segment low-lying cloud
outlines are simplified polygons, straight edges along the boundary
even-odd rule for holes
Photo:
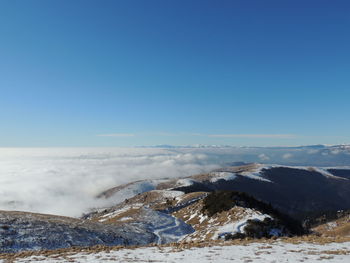
[[[350,166],[350,147],[316,147],[279,147],[265,148],[261,147],[185,148],[171,148],[167,149],[149,148],[76,148],[72,149],[64,148],[35,149],[25,148],[0,148],[0,210],[15,210],[55,214],[70,216],[79,216],[93,208],[102,207],[113,205],[110,200],[97,199],[96,196],[103,191],[115,186],[137,180],[182,177],[209,171],[219,167],[230,165],[234,162],[259,162],[269,164],[278,164],[306,166]]]
[[[47,213],[71,216],[79,216],[93,207],[102,207],[108,205],[105,200],[99,200],[94,197],[101,192],[114,186],[136,180],[144,179],[186,176],[197,173],[210,170],[218,166],[210,162],[207,155],[200,153],[184,153],[172,152],[161,149],[0,149],[0,210],[16,210]]]

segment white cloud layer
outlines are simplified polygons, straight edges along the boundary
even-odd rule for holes
[[[47,213],[71,216],[79,216],[93,207],[101,207],[112,205],[103,200],[99,200],[94,197],[101,192],[117,185],[141,179],[186,176],[218,167],[209,162],[207,155],[200,153],[181,153],[160,149],[82,149],[0,149],[0,210],[16,210]]]
[[[258,155],[259,159],[263,161],[267,161],[270,160],[270,157],[263,153]]]
[[[70,216],[79,216],[93,207],[104,207],[113,205],[110,200],[99,200],[95,198],[101,192],[115,186],[137,180],[180,177],[187,176],[208,171],[237,162],[260,162],[270,164],[278,164],[308,166],[350,166],[350,147],[316,147],[277,148],[249,147],[169,148],[169,149],[149,148],[59,148],[0,148],[0,210],[16,210],[56,214]]]
[[[285,153],[287,154],[283,154],[282,158],[285,159],[289,159],[294,156],[290,153]]]

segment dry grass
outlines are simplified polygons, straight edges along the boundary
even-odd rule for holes
[[[342,237],[346,237],[346,236],[350,237],[350,216],[348,215],[333,221],[323,224],[312,229],[315,232],[321,235],[326,236],[330,236],[335,237],[339,236]]]
[[[77,253],[95,254],[101,252],[108,252],[115,251],[127,248],[131,250],[142,247],[156,247],[160,250],[171,247],[172,251],[170,252],[178,252],[186,249],[208,247],[217,246],[248,245],[252,243],[260,243],[261,245],[260,249],[269,249],[273,248],[272,245],[278,241],[281,242],[294,244],[307,243],[319,244],[338,243],[350,242],[350,237],[321,237],[313,235],[308,236],[285,238],[281,238],[277,240],[271,239],[252,239],[248,238],[235,240],[223,241],[217,240],[194,242],[186,242],[172,243],[161,245],[151,244],[147,246],[101,246],[101,245],[90,247],[75,247],[53,250],[29,251],[14,253],[6,253],[0,254],[0,259],[6,260],[7,262],[11,262],[18,258],[39,257],[63,258],[71,256]],[[338,250],[326,250],[317,253],[321,253],[331,255],[350,255],[350,248],[348,249],[343,248]]]

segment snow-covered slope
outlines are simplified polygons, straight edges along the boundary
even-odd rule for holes
[[[51,262],[83,262],[88,263],[92,262],[96,263],[101,262],[118,262],[122,263],[135,262],[182,262],[201,263],[212,262],[229,263],[234,262],[241,263],[254,262],[258,263],[297,262],[305,262],[312,263],[327,262],[332,263],[334,262],[345,263],[349,262],[350,254],[350,242],[338,243],[317,244],[304,242],[295,244],[278,241],[271,243],[252,243],[241,245],[218,245],[202,247],[193,247],[184,249],[175,247],[153,247],[130,249],[125,249],[102,251],[92,251],[45,255],[46,254],[16,258],[13,262],[38,262],[42,263]]]
[[[179,217],[183,218],[185,222],[193,226],[196,231],[184,238],[184,241],[204,241],[222,239],[229,235],[233,235],[237,233],[244,234],[245,232],[245,228],[248,224],[248,220],[262,221],[266,218],[272,218],[268,215],[260,212],[254,209],[239,207],[235,207],[227,211],[225,211],[213,216],[208,216],[202,212],[202,201],[178,211],[173,214]]]
[[[14,252],[26,250],[36,250],[65,248],[73,246],[115,245],[145,245],[157,241],[157,236],[142,225],[128,224],[121,224],[117,227],[105,224],[95,223],[89,221],[85,222],[81,220],[72,218],[49,215],[19,212],[12,212],[0,211],[0,252]]]
[[[146,228],[151,232],[155,233],[158,238],[157,243],[159,244],[163,244],[172,242],[176,242],[182,239],[189,234],[195,231],[192,226],[187,224],[182,220],[169,214],[164,213],[150,209],[142,209],[141,213],[139,214],[139,218],[141,218],[140,223],[142,225]]]
[[[127,199],[135,196],[135,195],[150,191],[156,189],[157,185],[163,181],[165,180],[141,180],[139,181],[133,182],[123,185],[111,188],[106,191],[102,192],[98,197],[100,198],[104,197],[105,198],[112,199],[114,203],[119,203]]]

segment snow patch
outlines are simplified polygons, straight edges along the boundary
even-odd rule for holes
[[[209,217],[206,215],[200,214],[199,217],[199,222],[200,224]]]
[[[124,218],[120,218],[119,221],[126,221],[133,220],[133,218],[131,217],[122,217]]]
[[[243,219],[236,222],[225,224],[221,226],[218,227],[212,238],[212,239],[216,239],[221,238],[228,234],[242,233],[243,234],[246,226],[248,222],[247,221],[249,220],[262,221],[266,218],[271,218],[269,215],[254,211],[250,209],[248,210],[251,210],[249,214]]]
[[[196,181],[192,179],[185,178],[177,180],[176,185],[178,187],[185,187],[193,185]]]
[[[333,178],[341,179],[345,179],[347,178],[343,178],[341,177],[335,176],[326,170],[326,169],[318,167],[313,167],[312,169],[326,177]]]
[[[327,226],[329,230],[331,230],[337,227],[338,226],[337,222],[331,222],[327,223]]]
[[[144,205],[140,203],[136,203],[136,204],[125,206],[122,208],[106,214],[100,217],[102,218],[98,220],[100,221],[98,222],[104,222],[121,214],[126,212],[131,209],[138,209]]]
[[[206,263],[213,262],[228,263],[235,262],[239,263],[250,262],[258,263],[277,262],[281,263],[296,262],[305,262],[316,263],[320,262],[335,263],[347,263],[349,260],[349,252],[350,242],[322,244],[303,243],[295,244],[279,242],[272,243],[267,246],[261,243],[257,242],[244,245],[215,246],[201,247],[195,247],[178,251],[171,247],[166,247],[162,248],[156,247],[145,247],[133,249],[127,249],[113,250],[106,252],[82,252],[70,254],[61,257],[56,255],[50,256],[33,256],[25,258],[18,258],[15,262],[39,262],[43,263],[56,262],[65,262],[69,261],[90,263],[109,262],[123,263],[128,262],[177,262]],[[337,253],[340,250],[348,253]],[[330,254],[330,251],[335,252]]]
[[[180,196],[184,195],[184,192],[175,190],[154,190],[151,192],[155,192],[160,194],[165,198],[176,198]]]
[[[171,242],[177,242],[181,240],[189,234],[193,233],[195,230],[189,225],[180,219],[168,214],[146,208],[142,210],[140,217],[143,220],[139,223],[145,226],[158,237],[157,244],[163,244]]]
[[[113,204],[117,204],[122,202],[126,199],[132,198],[138,194],[139,194],[153,190],[155,190],[156,186],[161,182],[158,180],[145,180],[143,181],[139,181],[129,184],[117,191],[111,196],[107,199],[113,200]]]
[[[263,181],[272,183],[273,182],[268,179],[264,178],[262,174],[262,170],[267,169],[273,168],[271,167],[273,166],[258,165],[257,168],[256,167],[252,173],[251,171],[245,172],[241,172],[240,175],[251,179]]]
[[[214,172],[210,173],[211,178],[210,181],[211,182],[216,182],[220,180],[224,180],[228,181],[229,180],[233,180],[237,178],[237,177],[234,173],[230,172]]]

